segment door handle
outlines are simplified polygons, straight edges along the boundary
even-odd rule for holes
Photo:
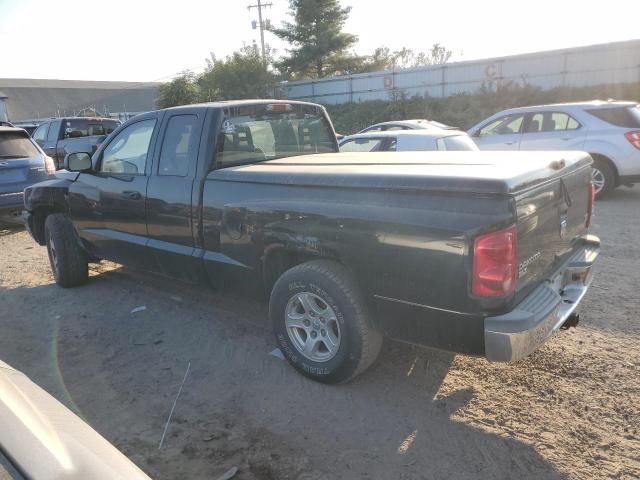
[[[574,139],[571,137],[565,137],[561,139],[564,141],[569,141]]]
[[[518,142],[514,141],[511,141],[513,142],[505,142],[505,145],[512,145]]]
[[[140,200],[143,196],[139,193],[141,192],[133,191],[123,191],[122,194],[126,199],[136,200]]]

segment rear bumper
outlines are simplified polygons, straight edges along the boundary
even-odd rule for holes
[[[599,253],[600,242],[597,237],[590,235],[584,239],[583,245],[552,275],[531,293],[510,312],[502,315],[486,318],[484,324],[485,357],[490,361],[514,361],[524,358],[540,347],[556,331],[560,328],[575,311],[590,286],[593,274],[592,267]]]

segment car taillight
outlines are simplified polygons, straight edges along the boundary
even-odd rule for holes
[[[625,133],[625,137],[635,148],[640,149],[640,131],[631,131],[633,132],[629,132]]]
[[[45,164],[45,169],[47,174],[53,174],[56,172],[56,168],[54,160],[50,157],[49,156],[45,156],[44,160]]]
[[[590,181],[589,199],[588,206],[586,224],[584,225],[588,228],[590,226],[592,218],[595,199],[596,193],[596,189],[593,183],[591,182]]]
[[[488,297],[504,296],[512,292],[516,286],[518,268],[517,263],[517,230],[515,225],[508,228],[476,237],[474,244],[472,278],[472,293],[477,296]]]

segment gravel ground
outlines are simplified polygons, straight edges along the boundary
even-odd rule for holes
[[[0,228],[0,358],[25,373],[82,417],[155,479],[214,479],[233,466],[241,468],[236,479],[555,479],[640,478],[640,326],[636,314],[640,284],[640,189],[621,188],[608,200],[597,203],[594,230],[604,242],[594,284],[583,305],[580,327],[556,335],[539,352],[516,364],[491,364],[482,360],[387,341],[374,368],[347,386],[330,387],[307,381],[281,360],[268,354],[275,347],[263,304],[169,281],[108,263],[93,267],[88,285],[68,291],[54,285],[44,249],[36,245],[23,230]],[[163,448],[158,449],[163,427],[189,362],[190,370]],[[131,314],[131,310],[143,304],[147,310]]]

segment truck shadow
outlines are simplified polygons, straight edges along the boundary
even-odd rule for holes
[[[0,237],[8,236],[13,235],[17,233],[23,232],[25,229],[23,225],[19,224],[4,222],[0,221]]]
[[[201,287],[177,285],[172,281],[119,267],[93,277],[87,286],[66,291],[52,284],[0,292],[7,317],[4,339],[0,339],[3,360],[24,371],[85,417],[99,431],[127,453],[155,479],[179,478],[186,471],[199,477],[221,465],[245,465],[246,478],[305,478],[458,479],[565,478],[530,445],[486,427],[466,424],[455,415],[474,399],[474,386],[446,381],[455,355],[388,341],[375,367],[348,385],[330,386],[314,383],[294,371],[286,362],[268,354],[275,347],[264,304],[228,294],[220,294]],[[159,452],[156,443],[188,361],[192,368],[174,418],[169,449]],[[131,308],[144,304],[147,310],[132,315]],[[55,352],[54,364],[40,351]],[[15,335],[21,335],[22,345],[15,345]]]

